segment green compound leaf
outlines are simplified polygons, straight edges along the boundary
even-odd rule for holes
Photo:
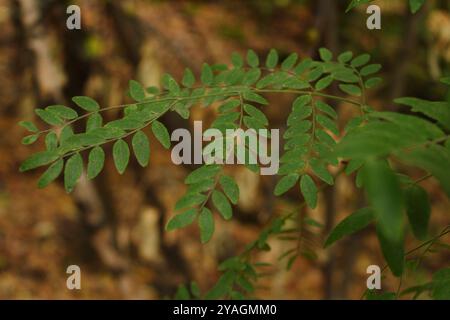
[[[160,122],[156,120],[152,123],[152,131],[155,136],[159,142],[163,145],[164,148],[169,149],[171,145],[170,136],[168,131],[166,127]]]
[[[65,166],[64,175],[64,183],[67,194],[68,193],[72,192],[77,182],[81,176],[82,175],[83,167],[83,161],[81,156],[78,152],[68,159]]]
[[[102,170],[104,165],[105,159],[105,154],[103,150],[100,146],[98,146],[93,148],[89,154],[88,160],[87,175],[88,179],[92,179],[96,177]]]
[[[138,162],[142,167],[146,167],[148,164],[150,157],[150,144],[147,136],[141,131],[139,131],[133,136],[132,141],[132,145],[134,153]]]
[[[128,145],[124,140],[120,139],[115,142],[115,143],[113,147],[113,157],[114,163],[119,174],[123,174],[125,170],[128,165],[130,156],[130,151]]]

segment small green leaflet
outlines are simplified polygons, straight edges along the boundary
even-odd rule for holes
[[[362,92],[359,86],[354,85],[350,84],[339,84],[339,88],[344,92],[350,95],[357,96],[361,96]]]
[[[138,162],[142,167],[146,167],[148,164],[150,156],[150,145],[149,141],[147,137],[142,131],[138,131],[133,137],[132,141],[132,145],[134,153]]]
[[[197,210],[195,209],[191,209],[179,214],[178,214],[171,218],[169,222],[167,223],[166,228],[167,231],[170,231],[178,229],[183,228],[193,223],[197,216]]]
[[[165,73],[162,78],[162,84],[165,89],[166,89],[171,93],[177,94],[180,92],[180,88],[177,82],[170,74],[166,73]]]
[[[76,111],[72,109],[62,105],[53,105],[48,107],[44,109],[55,114],[64,119],[70,120],[74,119],[78,117],[78,115]]]
[[[129,92],[132,99],[139,102],[145,99],[146,93],[145,95],[145,90],[142,85],[138,82],[134,80],[130,80],[129,83]]]
[[[81,156],[78,152],[69,158],[66,163],[64,173],[64,183],[67,194],[68,193],[72,192],[79,178],[81,177],[83,169],[83,161]]]
[[[96,101],[89,97],[83,96],[77,96],[72,98],[72,101],[81,108],[89,112],[94,112],[99,110],[100,108],[99,104]]]
[[[201,77],[201,81],[204,85],[208,85],[212,84],[214,76],[211,68],[208,64],[204,63],[202,67]]]
[[[220,166],[216,165],[205,165],[190,173],[186,178],[185,181],[186,184],[193,184],[210,178],[215,176],[220,170]]]
[[[369,159],[362,169],[363,184],[365,188],[375,216],[377,220],[378,227],[377,228],[389,242],[397,242],[403,238],[403,206],[402,191],[397,178],[386,162],[381,160]]]
[[[325,62],[330,62],[333,56],[331,51],[325,48],[320,48],[319,51],[320,58]]]
[[[164,148],[169,149],[171,145],[169,132],[168,131],[166,127],[160,122],[156,120],[152,123],[152,131],[155,136],[160,143],[162,144]]]
[[[278,59],[279,59],[277,51],[275,49],[271,49],[268,54],[266,60],[266,67],[270,69],[272,69],[276,67],[278,63]]]
[[[253,68],[257,68],[259,65],[259,59],[258,55],[254,51],[250,49],[247,53],[247,61],[250,67],[251,66]]]
[[[298,54],[296,53],[292,53],[282,62],[281,67],[281,69],[284,71],[288,71],[293,68],[298,59]]]
[[[343,237],[354,233],[364,228],[371,223],[374,219],[373,211],[369,208],[363,208],[348,216],[344,219],[333,229],[328,237],[325,242],[324,247],[327,247]]]
[[[118,140],[117,140],[113,147],[113,157],[116,168],[119,173],[119,174],[123,174],[128,164],[130,155],[130,151],[128,145],[124,140],[120,139]]]
[[[329,75],[321,79],[316,83],[315,88],[318,92],[319,91],[323,90],[330,86],[334,79],[333,76]]]
[[[373,77],[375,78],[371,78],[366,81],[365,82],[364,84],[365,88],[370,89],[377,86],[383,82],[383,79],[379,77]]]
[[[55,132],[54,133],[53,131],[48,133],[45,139],[45,142],[47,150],[54,150],[57,148],[58,144],[58,138]]]
[[[38,186],[39,188],[43,188],[47,186],[57,178],[62,173],[63,169],[64,163],[63,159],[59,159],[59,160],[52,164],[44,173],[40,178],[38,182]]]
[[[233,52],[231,56],[231,60],[234,67],[239,68],[241,68],[242,67],[244,63],[242,58],[240,54],[236,52]]]
[[[22,163],[20,167],[20,172],[23,172],[31,170],[36,168],[42,166],[46,165],[58,159],[59,155],[54,151],[44,151],[35,154],[31,156]]]
[[[92,179],[96,177],[102,170],[104,165],[105,158],[105,154],[103,150],[100,146],[97,146],[92,149],[89,154],[88,160],[87,175],[88,179]]]
[[[35,109],[35,113],[46,123],[54,126],[58,126],[63,124],[64,123],[62,119],[55,113],[51,111],[42,109]]]
[[[371,56],[368,54],[362,54],[354,58],[351,62],[351,66],[355,68],[358,68],[363,66],[367,64],[370,60]]]
[[[202,194],[194,194],[188,193],[178,200],[175,206],[175,210],[179,210],[199,205],[203,203],[207,200],[206,196]]]
[[[21,141],[21,143],[25,145],[29,145],[32,144],[37,141],[40,135],[38,134],[33,134],[35,135],[31,135],[24,137]]]
[[[277,197],[283,194],[292,188],[297,182],[299,178],[298,174],[293,173],[285,176],[278,182],[275,188],[274,193]]]
[[[352,58],[353,57],[353,53],[351,51],[347,51],[342,53],[338,56],[338,61],[341,63],[345,63],[349,62]]]
[[[230,200],[233,204],[237,205],[239,198],[239,188],[235,181],[231,177],[223,175],[220,178],[219,182],[225,194]]]
[[[186,68],[184,72],[184,75],[182,81],[183,86],[190,88],[195,84],[195,77],[192,71],[188,68]]]
[[[19,121],[19,125],[26,129],[30,132],[31,132],[35,133],[39,131],[37,127],[32,122],[28,121],[21,121],[20,123]]]
[[[366,66],[361,69],[360,74],[363,76],[368,76],[376,73],[380,71],[382,67],[380,64],[372,64]]]
[[[93,130],[101,127],[103,123],[103,119],[101,115],[99,113],[95,113],[91,115],[88,118],[86,126],[86,132],[89,132]]]
[[[212,201],[214,205],[220,213],[225,220],[230,220],[232,217],[232,208],[230,204],[224,194],[219,191],[215,190],[212,193]]]
[[[244,104],[244,109],[246,113],[260,122],[264,125],[268,125],[268,120],[264,113],[257,108],[249,104]]]
[[[384,256],[389,267],[394,275],[398,277],[403,273],[404,263],[404,246],[403,237],[400,237],[394,240],[387,239],[383,233],[377,224],[377,234],[383,255]]]
[[[269,104],[268,103],[268,102],[265,98],[258,94],[250,91],[246,91],[245,93],[244,91],[243,98],[246,100],[254,102],[265,105]]]
[[[326,167],[325,164],[320,163],[319,161],[315,159],[311,159],[310,161],[310,165],[312,170],[316,176],[329,185],[333,185],[334,181],[333,177],[329,172]]]
[[[215,226],[214,219],[212,213],[209,209],[205,208],[203,208],[199,216],[198,220],[199,228],[200,228],[201,242],[204,244],[208,242],[211,238],[214,232]]]
[[[412,185],[405,190],[406,209],[409,221],[414,235],[417,239],[422,240],[426,239],[431,210],[427,192],[421,187],[416,185]]]
[[[313,180],[309,175],[306,174],[301,177],[300,184],[300,189],[302,194],[305,199],[307,205],[312,209],[316,208],[317,202],[317,188]]]

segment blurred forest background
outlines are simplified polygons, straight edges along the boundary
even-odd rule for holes
[[[19,174],[18,165],[31,154],[30,148],[19,145],[24,132],[16,123],[22,119],[34,120],[34,108],[69,103],[71,96],[87,95],[96,99],[104,107],[131,102],[127,95],[128,80],[135,79],[148,86],[157,85],[163,73],[168,72],[180,79],[186,66],[198,73],[202,63],[228,63],[232,51],[244,53],[251,47],[262,57],[274,46],[285,56],[294,51],[303,57],[317,58],[317,49],[324,46],[336,53],[352,49],[356,54],[369,52],[374,62],[383,64],[384,85],[369,94],[369,104],[379,110],[399,110],[391,99],[402,96],[414,96],[426,99],[446,98],[445,86],[437,85],[439,77],[450,74],[450,4],[448,0],[430,1],[416,14],[410,14],[406,0],[375,0],[382,10],[382,31],[366,29],[366,5],[346,13],[347,0],[230,0],[216,1],[86,0],[72,1],[50,0],[0,0],[0,299],[84,298],[153,299],[173,297],[179,285],[195,280],[203,291],[210,289],[219,276],[217,265],[225,259],[240,253],[246,244],[253,240],[272,217],[300,202],[301,196],[293,189],[283,201],[272,196],[277,177],[261,177],[238,165],[228,168],[241,188],[241,196],[232,222],[217,221],[216,233],[210,243],[201,246],[197,226],[174,232],[165,232],[164,227],[185,187],[182,180],[195,166],[177,166],[171,163],[170,153],[153,140],[150,166],[142,170],[134,160],[123,176],[117,174],[110,156],[103,173],[94,181],[82,180],[73,194],[67,195],[60,181],[40,191],[35,184],[41,172]],[[272,251],[255,255],[254,260],[274,263],[257,287],[256,297],[280,299],[360,298],[365,289],[368,264],[384,265],[373,228],[368,229],[338,243],[330,249],[322,250],[324,238],[332,227],[345,216],[364,205],[364,194],[354,186],[352,178],[340,175],[335,186],[322,192],[317,209],[303,212],[322,225],[305,230],[305,243],[310,253],[297,260],[289,272],[276,258],[287,248],[284,241],[271,239]],[[435,235],[450,222],[449,201],[432,178],[421,184],[431,193],[432,213],[430,232]],[[404,279],[404,287],[428,280],[433,271],[450,263],[450,254],[447,250],[428,254],[423,263],[424,270]],[[271,96],[268,114],[272,128],[283,128],[293,99],[288,96]],[[82,290],[69,291],[66,287],[66,267],[73,264],[80,265],[82,272]],[[82,30],[66,29],[66,9],[69,4],[78,4],[82,11]],[[191,123],[173,114],[163,118],[170,130],[181,127],[191,128]],[[208,120],[214,116],[214,109],[195,108],[192,119]],[[388,275],[383,281],[383,289],[395,291],[398,281]],[[338,104],[337,109],[344,119],[352,110]],[[417,241],[408,238],[407,249],[417,245]],[[112,109],[106,116],[112,119],[117,116]],[[441,242],[450,243],[449,235]]]

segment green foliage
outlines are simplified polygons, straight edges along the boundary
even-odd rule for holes
[[[414,235],[420,240],[425,240],[428,233],[428,226],[430,215],[431,210],[427,192],[421,187],[416,185],[412,185],[405,190],[406,206],[407,215]]]
[[[363,208],[348,216],[339,223],[332,231],[326,240],[324,246],[327,247],[345,236],[350,235],[364,228],[374,221],[374,214],[372,208]]]
[[[227,134],[227,129],[265,129],[270,125],[265,110],[269,104],[266,93],[295,94],[283,134],[283,152],[280,160],[279,179],[274,189],[275,196],[279,197],[288,192],[299,195],[310,209],[316,208],[322,189],[334,185],[336,175],[343,171],[348,175],[355,175],[355,184],[365,189],[369,207],[358,210],[343,219],[330,233],[324,244],[326,248],[340,239],[374,224],[382,252],[393,275],[401,276],[405,268],[404,238],[409,229],[417,239],[425,240],[429,234],[428,226],[431,210],[426,191],[419,184],[423,179],[416,180],[404,174],[411,167],[423,171],[425,178],[434,177],[450,197],[450,141],[450,107],[447,101],[429,101],[416,98],[400,98],[394,101],[411,109],[409,115],[392,112],[375,112],[366,102],[366,92],[383,81],[377,75],[382,65],[371,63],[369,54],[355,55],[348,51],[337,55],[322,47],[319,51],[320,60],[305,59],[300,61],[296,53],[289,54],[283,61],[275,49],[271,49],[264,59],[251,50],[244,56],[234,52],[230,66],[203,64],[198,78],[187,68],[180,82],[167,73],[162,78],[162,89],[145,87],[137,81],[130,81],[128,92],[134,103],[101,109],[96,100],[82,96],[71,99],[82,110],[83,114],[68,106],[56,105],[36,110],[36,115],[51,129],[41,130],[29,120],[18,123],[30,133],[21,141],[27,145],[35,143],[44,136],[46,149],[32,155],[21,164],[20,172],[47,166],[38,183],[38,187],[45,187],[62,175],[67,192],[71,192],[83,173],[83,153],[87,154],[87,178],[92,179],[100,174],[107,159],[105,144],[112,144],[112,158],[119,174],[124,174],[130,160],[130,145],[138,163],[145,168],[150,160],[150,142],[145,132],[148,127],[164,148],[171,148],[170,134],[160,118],[168,112],[174,112],[187,120],[190,116],[190,108],[197,105],[205,107],[217,106],[217,115],[210,127]],[[240,299],[250,295],[258,278],[257,269],[265,266],[250,261],[250,252],[257,250],[270,250],[269,238],[275,236],[291,245],[280,257],[290,269],[299,256],[314,260],[316,255],[307,237],[318,239],[322,226],[319,222],[301,214],[302,209],[275,217],[254,242],[250,243],[243,254],[225,261],[220,268],[224,275],[210,291],[202,295],[195,284],[179,288],[178,298],[227,298]],[[233,218],[233,206],[239,202],[239,187],[233,177],[224,174],[223,164],[208,162],[191,172],[185,179],[186,193],[176,202],[174,215],[165,226],[167,231],[198,225],[201,243],[207,243],[213,238],[216,218],[228,220]],[[435,274],[432,282],[410,292],[429,291],[436,300],[448,296],[448,270]],[[222,139],[215,139],[203,148],[203,155],[223,161],[235,150],[227,147]],[[343,123],[335,109],[337,102],[357,108],[358,115]],[[124,110],[120,118],[104,124],[102,113],[106,110],[120,107]],[[251,145],[248,138],[242,137],[243,145],[251,155],[264,151]],[[86,119],[85,131],[74,133],[72,124]],[[339,95],[332,95],[328,90],[333,83],[342,91]],[[391,292],[381,296],[368,292],[367,298],[392,298]],[[257,172],[259,164],[246,164],[247,169]],[[411,5],[416,11],[424,1],[411,1]],[[370,1],[352,1],[350,8]],[[449,84],[448,78],[442,83]]]

